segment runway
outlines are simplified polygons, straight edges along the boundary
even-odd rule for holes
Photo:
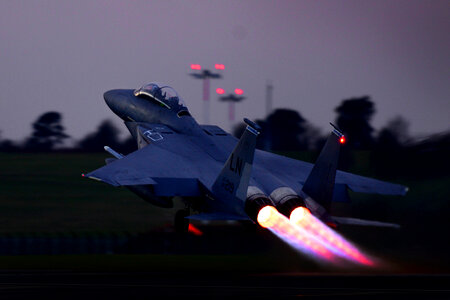
[[[413,297],[427,299],[450,299],[450,275],[372,275],[350,274],[305,274],[299,273],[267,274],[205,273],[161,273],[131,272],[111,273],[56,271],[15,271],[15,272],[0,272],[0,299],[34,299],[38,298],[53,299],[146,299],[175,297],[192,298],[229,299],[233,297],[277,299],[285,298],[342,299],[399,299]]]

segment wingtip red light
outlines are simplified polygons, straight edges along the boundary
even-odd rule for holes
[[[224,64],[215,64],[215,69],[220,70],[224,70],[225,68]]]
[[[346,141],[344,136],[343,135],[340,139],[340,143],[342,144],[346,143],[344,142]]]
[[[217,88],[216,91],[217,94],[224,94],[225,92],[226,91],[222,88]]]
[[[191,64],[191,69],[196,70],[201,70],[201,65],[197,64]]]

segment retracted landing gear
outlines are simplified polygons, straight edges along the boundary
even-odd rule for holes
[[[174,222],[175,230],[177,233],[181,233],[183,234],[188,232],[189,224],[189,219],[185,218],[188,217],[190,214],[190,212],[188,208],[186,209],[182,209],[177,211],[175,215],[175,220]]]

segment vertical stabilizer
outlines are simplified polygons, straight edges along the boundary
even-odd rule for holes
[[[330,123],[334,128],[334,129],[328,138],[317,160],[304,185],[302,191],[326,209],[329,209],[333,195],[334,189],[336,172],[339,156],[340,144],[345,142],[345,138],[340,130]]]
[[[256,144],[256,139],[260,131],[260,127],[247,119],[243,119],[248,125],[245,130],[238,143],[227,160],[218,177],[213,184],[212,191],[215,198],[222,202],[230,204],[230,199],[239,199],[244,203],[246,199],[253,161]]]

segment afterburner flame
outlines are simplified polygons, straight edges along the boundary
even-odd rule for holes
[[[314,257],[323,260],[333,260],[333,253],[328,250],[320,241],[303,229],[297,227],[293,224],[283,215],[278,212],[274,206],[264,206],[259,212],[257,218],[258,223],[263,227],[268,229],[297,250]]]
[[[290,218],[291,222],[299,227],[304,229],[323,242],[325,246],[336,254],[347,259],[366,265],[373,265],[374,263],[343,237],[334,231],[310,213],[309,209],[302,207],[298,207],[291,213]]]
[[[291,222],[292,222],[295,224],[302,222],[311,215],[310,211],[307,208],[303,207],[298,207],[292,211],[290,217]]]
[[[271,206],[264,206],[259,212],[257,218],[258,223],[263,227],[265,228],[272,227],[274,224],[275,219],[276,221],[276,216],[274,215],[278,214],[278,212],[275,207]]]

